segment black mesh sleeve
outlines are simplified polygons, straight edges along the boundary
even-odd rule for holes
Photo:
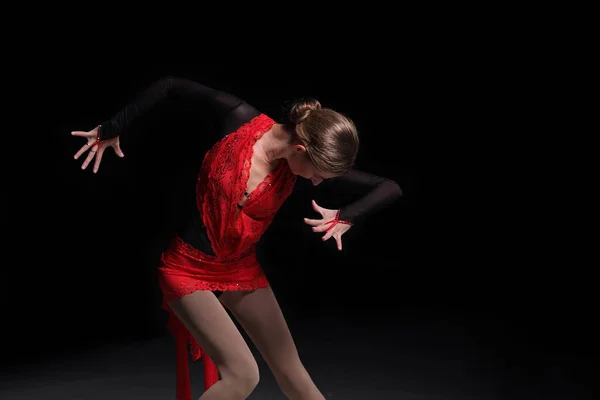
[[[341,176],[331,179],[332,183],[337,182],[344,185],[350,185],[367,193],[353,202],[340,208],[340,212],[339,219],[355,223],[372,214],[390,205],[402,197],[403,193],[398,183],[393,180],[355,169],[353,169]]]
[[[236,129],[242,124],[259,114],[258,110],[244,102],[242,99],[230,94],[187,79],[174,77],[165,77],[155,82],[137,95],[134,99],[111,118],[102,123],[99,132],[99,139],[104,140],[126,134],[128,128],[139,118],[154,110],[158,106],[167,102],[193,102],[205,106],[210,110],[217,113],[217,117],[223,122],[221,131],[223,135]]]

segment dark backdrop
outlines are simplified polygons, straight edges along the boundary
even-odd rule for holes
[[[466,328],[473,340],[496,348],[509,362],[527,353],[540,364],[559,356],[573,364],[579,345],[571,328],[587,311],[557,298],[556,286],[546,285],[552,273],[536,264],[532,255],[518,252],[524,248],[523,230],[497,223],[507,212],[501,205],[495,210],[478,202],[486,177],[479,164],[469,164],[452,148],[438,148],[438,140],[448,144],[448,136],[461,138],[462,126],[443,121],[440,99],[448,100],[448,94],[432,83],[432,76],[417,66],[402,66],[389,62],[372,69],[338,67],[289,73],[270,67],[247,70],[233,64],[112,65],[84,67],[78,62],[28,77],[27,86],[12,99],[23,113],[14,132],[25,136],[20,166],[7,169],[16,187],[7,217],[12,223],[6,268],[5,347],[14,357],[3,358],[8,364],[45,358],[111,341],[131,340],[165,334],[166,313],[161,310],[156,271],[160,254],[193,204],[195,177],[203,155],[201,134],[211,126],[203,117],[183,109],[173,117],[153,113],[132,129],[131,139],[123,144],[124,160],[107,150],[98,174],[80,170],[81,160],[72,159],[84,140],[70,135],[71,130],[89,130],[113,114],[151,82],[165,75],[182,76],[238,95],[273,117],[280,118],[284,101],[309,95],[353,118],[360,132],[361,148],[356,167],[396,180],[403,189],[404,197],[344,234],[344,250],[338,253],[333,240],[324,243],[302,221],[302,217],[314,215],[309,204],[312,197],[325,207],[341,206],[357,194],[323,185],[290,197],[261,241],[260,258],[287,317],[296,320],[325,316],[340,321],[401,327],[404,321],[435,319]],[[417,163],[420,171],[430,171],[426,184],[418,185]],[[467,176],[467,191],[454,184]],[[457,166],[466,167],[461,173],[447,174]],[[477,146],[469,151],[484,153]],[[585,336],[585,327],[576,331]]]
[[[393,76],[364,80],[324,70],[320,74],[288,76],[267,71],[241,74],[234,65],[182,65],[126,66],[85,69],[65,66],[50,73],[30,78],[28,84],[36,88],[33,100],[38,106],[27,121],[40,135],[36,146],[30,146],[32,162],[41,167],[16,180],[17,187],[32,195],[20,197],[14,206],[29,209],[28,217],[16,225],[19,232],[36,232],[31,240],[20,244],[23,266],[13,270],[15,281],[28,283],[11,285],[27,305],[20,303],[9,312],[18,330],[9,332],[12,342],[26,343],[39,337],[43,328],[44,346],[23,348],[37,358],[46,352],[69,351],[105,340],[163,334],[166,315],[160,308],[160,292],[156,283],[156,269],[160,254],[193,205],[196,174],[205,150],[205,132],[210,132],[210,121],[190,109],[152,114],[139,121],[121,145],[126,157],[120,160],[111,149],[105,153],[98,174],[80,169],[83,159],[72,159],[85,140],[70,135],[71,130],[88,130],[110,117],[155,79],[168,75],[185,77],[236,94],[274,118],[281,120],[285,101],[309,95],[353,118],[360,131],[362,145],[356,167],[396,180],[406,194],[399,202],[379,212],[344,235],[344,251],[338,252],[332,239],[324,244],[301,219],[315,215],[310,206],[311,197],[324,207],[335,208],[361,194],[343,188],[323,187],[309,188],[290,197],[261,241],[260,254],[262,262],[288,318],[305,318],[317,313],[332,312],[340,318],[353,318],[362,313],[401,313],[400,307],[411,307],[421,303],[418,287],[431,292],[432,281],[423,281],[428,267],[419,261],[423,248],[417,207],[418,199],[416,168],[418,133],[411,124],[405,126],[397,119],[410,121],[410,99],[383,99],[389,91],[400,90],[405,83]],[[24,181],[28,176],[35,181],[34,187]]]

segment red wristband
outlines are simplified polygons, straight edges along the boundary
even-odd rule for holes
[[[334,219],[325,223],[326,224],[327,224],[331,223],[332,225],[328,228],[325,230],[328,231],[333,228],[336,224],[340,223],[350,225],[352,225],[352,223],[348,221],[339,219],[340,210],[338,210]]]
[[[102,140],[100,138],[100,131],[101,125],[98,125],[97,130],[98,131],[96,141],[92,144],[90,148],[94,148],[92,147],[99,145]]]

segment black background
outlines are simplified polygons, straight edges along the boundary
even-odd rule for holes
[[[397,113],[406,113],[405,120],[411,120],[409,109],[379,98],[381,91],[400,90],[405,83],[398,79],[351,81],[346,76],[322,70],[318,77],[261,73],[241,73],[231,65],[162,65],[83,70],[65,67],[48,76],[38,76],[28,83],[37,88],[35,102],[43,105],[28,119],[37,127],[44,126],[40,139],[42,146],[30,147],[35,165],[42,165],[42,171],[31,170],[35,194],[21,197],[15,207],[29,206],[28,217],[18,225],[23,234],[32,235],[22,253],[27,265],[14,270],[19,280],[27,279],[27,306],[19,305],[11,310],[19,330],[12,339],[24,344],[38,336],[41,323],[46,344],[32,351],[33,358],[57,351],[68,351],[113,337],[145,336],[163,332],[166,315],[159,307],[160,297],[155,271],[160,254],[193,204],[195,180],[206,142],[202,132],[210,132],[210,124],[198,111],[187,110],[153,114],[140,121],[121,145],[126,158],[118,158],[111,149],[105,153],[98,173],[80,169],[83,159],[72,159],[85,140],[69,133],[74,130],[88,130],[110,117],[153,81],[167,75],[185,77],[238,95],[265,113],[281,120],[285,101],[305,96],[315,97],[325,105],[352,116],[361,133],[361,150],[356,167],[397,181],[406,195],[398,202],[371,217],[345,234],[343,252],[338,251],[333,240],[323,243],[301,219],[316,215],[309,204],[312,197],[325,208],[340,206],[361,194],[323,184],[290,197],[261,241],[261,260],[287,316],[305,317],[315,313],[332,311],[341,318],[353,318],[362,313],[401,313],[400,307],[424,306],[434,283],[425,279],[433,266],[422,263],[422,234],[428,228],[419,223],[416,166],[419,148],[417,131],[389,121]],[[31,300],[37,306],[35,319],[27,311]],[[16,180],[17,187],[29,192],[29,182]]]
[[[334,241],[323,242],[301,220],[312,215],[310,199],[332,209],[355,196],[324,185],[289,198],[261,242],[261,260],[286,316],[296,321],[319,316],[362,324],[380,323],[399,330],[407,320],[440,320],[463,327],[473,341],[497,349],[499,363],[540,367],[552,364],[574,379],[590,373],[585,363],[590,329],[587,293],[573,293],[572,281],[554,271],[557,260],[538,241],[525,217],[516,225],[507,222],[518,220],[503,180],[492,184],[482,162],[468,162],[462,153],[475,153],[478,158],[494,155],[485,138],[462,147],[468,124],[457,124],[447,118],[448,108],[462,104],[460,93],[451,97],[429,70],[387,62],[374,68],[341,66],[285,72],[274,68],[241,69],[238,65],[225,63],[116,65],[86,69],[74,64],[28,76],[27,87],[11,99],[21,106],[25,158],[5,171],[15,185],[7,218],[13,223],[6,255],[5,305],[6,365],[43,359],[112,341],[151,337],[165,333],[166,314],[161,309],[155,270],[159,257],[193,200],[194,180],[204,152],[199,150],[206,121],[186,110],[173,116],[151,115],[132,130],[131,139],[123,144],[124,160],[107,150],[98,174],[79,169],[82,161],[72,159],[84,140],[70,135],[72,130],[89,130],[111,116],[151,82],[166,75],[185,77],[237,95],[277,119],[286,100],[309,95],[353,118],[359,130],[362,144],[356,167],[395,180],[403,188],[404,198],[344,234],[344,250],[338,253]]]

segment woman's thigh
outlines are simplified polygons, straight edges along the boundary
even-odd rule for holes
[[[271,288],[267,287],[250,292],[238,291],[225,292],[218,298],[232,313],[244,329],[274,373],[285,373],[287,369],[303,368],[298,355],[297,349],[283,314]]]
[[[224,380],[229,374],[238,379],[239,375],[258,374],[258,368],[255,360],[243,337],[220,302],[211,291],[196,291],[179,299],[168,302],[168,305],[185,326],[206,354],[211,358],[218,368]]]

